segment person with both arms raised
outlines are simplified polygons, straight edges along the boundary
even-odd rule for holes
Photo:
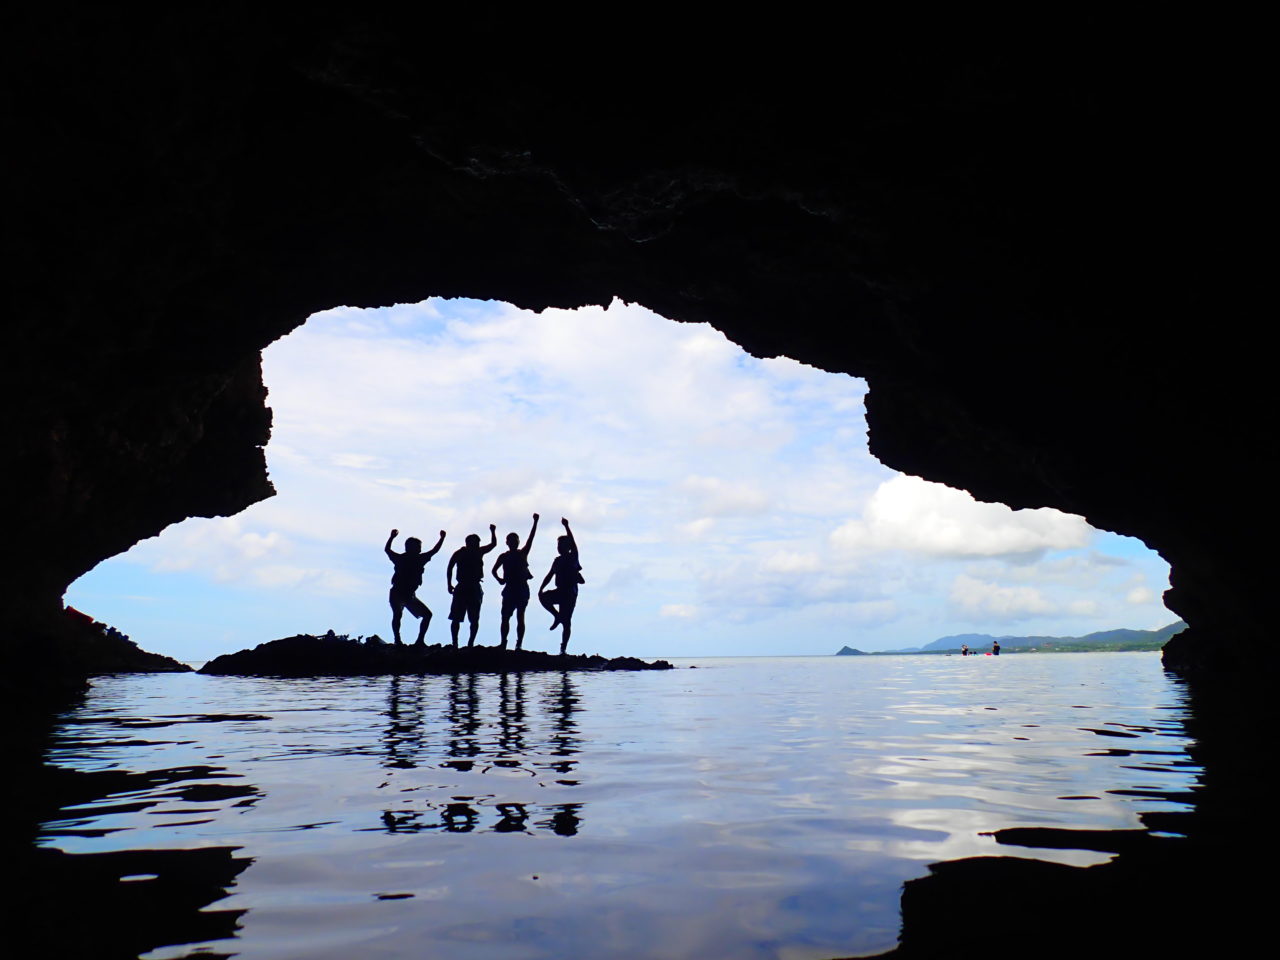
[[[465,545],[454,552],[449,561],[446,574],[447,590],[452,596],[450,615],[453,647],[457,648],[460,623],[465,618],[470,620],[468,647],[473,647],[477,635],[479,614],[483,596],[481,583],[484,570],[484,555],[497,547],[496,525],[490,523],[491,542],[482,548],[480,538],[477,534],[467,535]],[[455,569],[457,573],[457,585],[454,582]]]
[[[389,599],[392,610],[392,629],[395,645],[402,645],[400,629],[403,610],[408,609],[411,614],[420,619],[420,625],[416,645],[425,646],[425,635],[432,617],[431,611],[416,595],[417,588],[421,585],[425,566],[441,548],[446,535],[442,529],[437,545],[425,554],[421,553],[421,541],[415,537],[406,538],[404,553],[396,553],[391,546],[399,531],[393,528],[384,547],[384,551],[395,567],[390,590]]]
[[[532,577],[527,559],[538,528],[539,514],[534,513],[532,527],[523,547],[520,546],[518,534],[511,532],[506,537],[507,551],[500,555],[493,566],[492,572],[498,583],[503,585],[500,629],[501,649],[507,649],[511,615],[515,613],[517,624],[516,650],[521,650],[525,632],[525,612],[530,598],[529,581]]]

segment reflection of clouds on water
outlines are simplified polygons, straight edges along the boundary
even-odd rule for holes
[[[388,683],[383,767],[398,773],[413,772],[412,786],[401,779],[395,783],[397,800],[406,801],[381,811],[381,829],[395,834],[421,831],[523,833],[546,830],[562,836],[576,836],[582,822],[583,803],[537,803],[529,791],[546,787],[541,780],[550,771],[559,787],[577,786],[578,780],[564,778],[576,768],[582,747],[576,715],[580,710],[580,696],[572,676],[568,672],[528,679],[521,673],[497,675],[458,674],[445,677],[391,677]],[[530,714],[529,687],[538,691]],[[429,795],[437,792],[448,794],[439,800]]]
[[[269,956],[286,937],[301,939],[315,960],[344,960],[351,955],[444,956],[481,960],[546,957],[846,956],[889,949],[897,938],[901,884],[924,875],[932,862],[975,854],[1078,863],[1106,860],[1117,828],[1132,845],[1143,824],[1177,832],[1198,770],[1187,754],[1175,696],[1153,655],[1066,654],[984,660],[981,670],[956,658],[801,658],[701,662],[699,670],[652,674],[585,673],[278,680],[168,676],[102,679],[51,755],[51,763],[109,777],[58,813],[48,845],[77,850],[240,845],[252,862],[213,909],[244,911],[234,948],[246,956]],[[130,873],[159,874],[158,865],[139,860]],[[112,880],[129,890],[153,882]]]
[[[43,803],[50,804],[39,827],[40,846],[8,864],[21,883],[7,894],[13,918],[9,933],[22,943],[23,921],[37,919],[41,952],[51,956],[136,956],[173,943],[234,939],[246,909],[211,907],[226,900],[255,858],[242,854],[240,845],[212,845],[195,840],[198,830],[247,811],[263,799],[263,791],[224,766],[200,763],[127,770],[120,761],[168,759],[194,742],[187,731],[272,720],[256,713],[133,715],[107,710],[100,715],[67,717],[49,759],[69,764],[42,775]],[[146,739],[122,735],[124,731],[172,729],[173,739]],[[52,910],[67,911],[53,920]]]

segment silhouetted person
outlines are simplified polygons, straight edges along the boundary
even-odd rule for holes
[[[503,585],[500,628],[501,648],[507,649],[510,619],[514,612],[517,622],[517,637],[515,649],[521,650],[525,632],[525,613],[530,597],[529,581],[533,575],[529,572],[528,556],[537,531],[539,515],[534,512],[532,527],[523,547],[519,546],[519,536],[513,532],[505,537],[508,550],[499,556],[492,568],[492,572],[497,582]]]
[[[962,656],[966,656],[970,653],[967,644],[962,644],[961,651],[960,651]]]
[[[391,549],[391,544],[398,535],[398,530],[393,529],[383,549],[395,567],[389,595],[392,612],[392,630],[395,644],[402,645],[400,630],[403,610],[408,609],[411,614],[421,620],[416,645],[424,645],[424,638],[432,616],[431,611],[415,594],[422,581],[424,567],[440,549],[446,536],[445,530],[440,531],[440,537],[435,547],[425,554],[421,553],[421,541],[414,537],[405,539],[405,553],[397,553]]]
[[[1000,655],[1000,645],[998,640],[993,640],[992,648],[991,653],[996,656]]]
[[[450,616],[453,647],[457,648],[460,622],[466,617],[470,622],[469,647],[473,646],[477,635],[479,613],[483,596],[481,584],[483,577],[484,555],[496,547],[496,526],[490,523],[491,543],[481,548],[479,535],[467,535],[465,545],[454,552],[449,561],[446,576],[448,590],[452,597]],[[457,578],[456,587],[454,583],[455,569]]]
[[[555,558],[540,587],[539,599],[542,604],[554,617],[550,630],[563,625],[560,654],[565,654],[571,633],[571,618],[576,605],[579,584],[584,583],[578,556],[578,549],[567,519],[561,518],[566,533],[557,539],[559,555]],[[554,576],[556,585],[552,591],[545,588]]]

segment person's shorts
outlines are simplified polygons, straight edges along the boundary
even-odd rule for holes
[[[575,608],[578,595],[577,591],[560,588],[555,588],[544,592],[540,595],[547,602],[557,606],[559,620],[564,621],[570,618]]]
[[[516,612],[525,608],[530,600],[530,592],[528,581],[522,581],[516,582],[510,582],[505,585],[502,592],[501,616],[506,619]]]
[[[461,621],[468,618],[473,622],[478,621],[483,595],[482,586],[478,584],[457,584],[452,595],[451,607],[449,617],[450,621]]]
[[[420,619],[431,614],[429,608],[411,592],[404,592],[392,589],[389,594],[389,602],[394,612],[403,609],[408,610],[412,615]]]

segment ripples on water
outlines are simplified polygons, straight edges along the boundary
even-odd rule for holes
[[[1088,866],[1106,854],[998,846],[985,832],[1017,826],[1135,829],[1141,812],[1184,809],[1199,770],[1186,758],[1180,689],[1162,674],[1157,654],[1055,654],[1000,657],[758,658],[677,661],[677,671],[292,680],[166,675],[100,678],[82,708],[64,717],[49,761],[86,774],[92,796],[43,824],[41,844],[73,854],[98,854],[120,884],[204,883],[183,902],[191,917],[176,933],[157,928],[148,943],[194,942],[157,948],[148,958],[183,958],[197,949],[252,958],[448,957],[453,958],[822,958],[889,949],[897,940],[901,883],[926,874],[929,862],[975,855],[1016,855]]]

